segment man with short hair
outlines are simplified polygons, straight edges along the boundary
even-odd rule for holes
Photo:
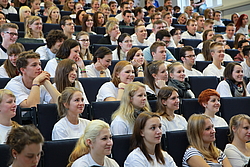
[[[12,6],[10,4],[8,0],[0,0],[0,4],[2,7],[2,12],[7,15],[10,13],[12,13],[17,14],[17,10]]]
[[[173,17],[171,13],[169,12],[165,12],[162,16],[163,20],[167,22],[167,27],[168,31],[171,31],[173,29],[175,28],[172,26],[171,26],[173,21]]]
[[[136,37],[133,38],[132,45],[135,46],[149,46],[149,42],[146,40],[147,36],[147,31],[145,27],[146,26],[137,26],[136,28],[135,26],[135,31]]]
[[[190,19],[187,21],[186,28],[187,26],[187,31],[183,32],[181,36],[183,40],[184,39],[198,39],[202,40],[202,36],[198,33],[196,32],[197,28],[197,23],[195,19]]]
[[[166,61],[176,61],[175,57],[172,54],[167,48],[168,47],[171,40],[171,36],[169,32],[165,29],[157,31],[156,36],[155,34],[156,41],[161,41],[165,43],[166,49]],[[150,47],[148,47],[143,50],[143,53],[145,60],[150,61],[154,60],[153,59],[152,55],[150,51]]]
[[[161,20],[156,20],[153,24],[152,32],[148,38],[149,39],[147,39],[150,44],[150,45],[156,41],[156,37],[155,39],[156,33],[160,30],[162,30],[167,28],[167,23],[165,21]]]
[[[166,7],[168,5],[172,5],[172,0],[164,0],[164,6]]]
[[[126,10],[131,10],[130,6],[128,2],[122,2],[120,7],[121,13],[118,14],[114,17],[117,19],[119,20],[117,21],[122,21],[123,20],[122,13]]]
[[[37,104],[50,103],[54,103],[58,100],[57,99],[60,94],[55,87],[51,84],[50,79],[50,75],[47,71],[42,71],[41,67],[40,56],[39,54],[32,51],[25,51],[20,54],[18,59],[17,60],[16,65],[19,72],[20,70],[21,76],[17,76],[11,79],[7,84],[5,88],[6,89],[8,89],[12,91],[16,97],[16,104],[23,108],[37,107],[36,106]]]
[[[147,12],[148,13],[147,17],[151,17],[152,14],[156,12],[156,10],[155,6],[152,5],[148,7]]]
[[[224,39],[227,40],[233,40],[234,41],[235,40],[235,36],[234,36],[236,29],[235,25],[233,23],[229,23],[226,27],[226,31],[225,32],[227,33],[223,34]]]
[[[1,30],[2,44],[0,46],[0,59],[8,59],[7,50],[10,45],[15,43],[18,38],[18,25],[17,25],[13,23],[5,23],[1,26]]]
[[[244,56],[244,58],[245,58],[243,62],[241,62],[241,65],[243,69],[243,73],[245,77],[246,76],[248,78],[250,78],[250,45],[246,45],[248,46],[244,46],[242,52]]]
[[[143,20],[145,15],[145,14],[142,7],[136,7],[134,10],[135,21],[136,20],[140,19]]]
[[[185,71],[184,69],[185,75],[186,77],[191,76],[203,76],[203,74],[199,71],[193,68],[192,68],[195,63],[195,60],[196,56],[194,50],[192,46],[185,46],[181,48],[179,53],[180,57],[183,62],[183,64]]]
[[[171,12],[169,13],[173,14],[173,6],[171,5],[166,5],[168,6],[164,6],[166,7],[166,11]]]
[[[244,55],[242,51],[244,46],[248,46],[249,45],[249,41],[247,40],[242,40],[238,42],[238,47],[239,53],[234,57],[234,61],[244,61]]]
[[[123,19],[124,20],[120,21],[119,26],[122,27],[126,27],[130,26],[131,27],[132,26],[133,28],[134,25],[132,21],[133,15],[132,11],[128,10],[126,10],[123,12],[123,16],[122,14]]]
[[[60,25],[63,30],[64,34],[66,35],[68,39],[76,39],[76,36],[72,34],[75,32],[75,23],[74,23],[72,18],[69,16],[63,16],[60,22]]]
[[[146,29],[148,29],[152,30],[153,26],[153,23],[156,21],[161,19],[161,13],[157,12],[153,13],[150,17],[151,21],[151,23],[146,26]]]
[[[51,30],[46,37],[46,41],[47,45],[43,46],[40,46],[40,47],[36,49],[36,53],[39,53],[40,55],[40,60],[49,60],[55,58],[55,56],[63,42],[67,39],[67,36],[60,30]]]
[[[215,11],[213,15],[214,15],[213,20],[214,18],[214,24],[218,26],[225,26],[221,19],[221,11]]]
[[[155,61],[164,61],[165,65],[167,66],[168,64],[172,64],[171,63],[166,61],[166,43],[165,43],[161,41],[157,41],[153,43],[150,47],[150,52],[152,56],[154,62]]]
[[[199,16],[198,15],[196,19],[197,23],[197,32],[203,32],[204,28],[205,17],[202,15]]]

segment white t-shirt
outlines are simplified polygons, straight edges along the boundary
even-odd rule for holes
[[[217,87],[216,90],[220,95],[222,97],[233,97],[231,93],[230,87],[228,83],[224,80],[220,82]],[[250,95],[246,89],[246,96],[250,96]]]
[[[125,167],[177,167],[173,159],[167,152],[163,151],[162,152],[163,156],[165,160],[165,165],[163,165],[157,162],[155,155],[151,155],[149,154],[152,159],[153,159],[153,163],[150,163],[147,159],[143,153],[140,148],[136,148],[129,154],[125,161],[124,166]]]
[[[148,46],[151,44],[145,39],[143,43],[139,42],[137,38],[137,35],[132,42],[132,45],[135,46]]]
[[[17,10],[12,6],[11,7],[10,5],[8,9],[3,8],[2,10],[5,15],[9,15],[7,14],[12,13],[17,14]]]
[[[167,118],[161,116],[162,130],[163,133],[166,133],[168,131],[185,130],[187,129],[187,123],[186,119],[183,116],[176,114],[173,115],[175,116],[173,120],[169,121],[168,122]]]
[[[111,129],[112,136],[113,135],[123,135],[132,134],[133,132],[133,127],[130,126],[128,122],[129,121],[123,120],[120,116],[116,116],[114,120],[112,121],[110,129]]]
[[[227,34],[223,34],[222,37],[223,35],[224,40],[235,40],[235,36],[233,34],[232,38],[228,38]]]
[[[121,48],[120,50],[120,59],[119,59],[117,51],[117,47],[113,52],[112,50],[112,60],[126,60],[127,56],[127,51],[125,54],[122,50]]]
[[[90,153],[89,153],[87,154],[86,154],[79,158],[73,163],[71,167],[90,167],[95,165],[97,166],[101,166],[95,162],[92,157]],[[104,158],[104,163],[103,167],[119,167],[119,166],[116,161],[112,159],[107,157],[106,155]]]
[[[5,126],[1,124],[0,125],[0,133],[1,131],[0,136],[0,144],[4,144],[6,141],[8,134],[12,128],[12,126]]]
[[[117,98],[118,92],[118,87],[114,87],[116,86],[111,82],[107,82],[103,84],[99,90],[97,96],[96,100],[97,102],[102,101],[104,101],[106,98],[111,97]]]
[[[0,78],[9,78],[8,74],[7,73],[5,67],[4,69],[4,65],[3,65],[1,66],[0,67]]]
[[[96,70],[94,63],[91,64],[86,66],[86,71],[87,77],[100,77],[100,71]],[[104,70],[106,77],[111,77],[110,71],[108,68]]]
[[[47,46],[46,44],[45,46],[41,46],[38,48],[37,48],[35,52],[40,54],[40,60],[50,60],[54,58],[55,58],[56,54],[52,53],[51,51]]]
[[[243,69],[243,72],[244,76],[247,76],[245,77],[250,78],[250,67],[246,64],[246,60],[245,59],[242,63],[241,61],[241,65]]]
[[[218,20],[212,20],[214,21],[214,25],[217,26],[225,26],[225,24],[221,21],[223,20],[216,21]]]
[[[225,148],[224,152],[226,155],[228,159],[233,167],[242,167],[247,164],[248,164],[248,162],[250,158],[250,156],[248,157],[241,152],[237,147],[232,144],[227,144]]]
[[[237,33],[241,33],[247,35],[248,33],[248,25],[244,26],[246,27],[240,27],[238,31],[237,30],[236,35]]]
[[[204,76],[201,72],[193,68],[191,69],[193,70],[189,70],[184,67],[184,69],[185,77],[192,76]]]
[[[117,19],[119,20],[117,21],[122,21],[123,20],[122,13],[122,12],[118,14],[114,17]]]
[[[202,53],[199,53],[196,58],[195,61],[205,61],[205,59]],[[233,60],[231,56],[225,53],[224,56],[223,62],[224,61],[233,61]]]
[[[182,33],[181,36],[182,39],[198,39],[202,40],[202,37],[199,33],[195,32],[195,36],[192,36],[186,31]]]
[[[22,102],[27,99],[30,93],[31,89],[26,88],[22,80],[22,76],[16,76],[9,81],[5,87],[5,89],[7,89],[11,90],[14,94],[16,98],[16,104],[18,105]],[[40,87],[40,104],[44,104],[49,103],[52,97],[50,95],[47,91],[45,87],[42,84]]]
[[[155,37],[156,39],[156,35],[152,32],[148,38],[147,39],[147,40],[149,44],[150,47],[156,40]]]
[[[83,133],[84,135],[84,131],[87,125],[90,121],[86,119],[80,118],[79,117],[79,122],[77,125],[71,124],[67,118],[68,117],[63,117],[55,124],[53,129],[52,132],[52,140],[59,140],[68,139],[79,138]]]
[[[54,59],[49,60],[46,65],[44,71],[48,71],[46,72],[50,73],[51,77],[53,78],[55,76],[55,72],[58,64],[56,58],[52,58]]]
[[[8,59],[8,57],[7,53],[2,50],[2,48],[0,48],[0,59]]]
[[[212,121],[212,123],[213,123],[215,127],[228,127],[228,124],[227,123],[223,118],[216,115],[215,114],[214,118],[210,117]]]
[[[223,76],[223,74],[225,67],[223,66],[221,66],[221,69],[219,69],[212,63],[208,65],[203,71],[204,76],[217,76],[218,78]]]

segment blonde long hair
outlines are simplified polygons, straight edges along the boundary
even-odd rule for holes
[[[51,6],[53,7],[50,7],[48,11],[48,15],[46,23],[52,23],[52,20],[51,15],[54,9],[55,11],[57,9],[59,11],[59,15],[57,21],[56,20],[57,23],[55,24],[59,24],[61,19],[61,16],[59,8],[55,6]]]
[[[40,20],[42,20],[41,17],[37,16],[32,16],[28,17],[25,21],[26,21],[25,26],[25,37],[23,38],[34,38],[32,33],[32,29],[28,27],[30,26],[28,25],[32,25],[35,21]],[[42,30],[40,32],[40,37],[38,38],[44,38],[44,36]]]

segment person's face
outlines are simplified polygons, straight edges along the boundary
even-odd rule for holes
[[[172,37],[173,37],[174,41],[180,41],[181,39],[181,31],[179,30],[177,30]]]
[[[167,2],[163,5],[166,6],[171,5],[172,7],[172,0],[168,0],[170,1],[165,1]]]
[[[156,52],[152,52],[153,58],[155,60],[165,61],[166,59],[166,46],[158,46],[156,50]]]
[[[77,78],[77,66],[78,65],[74,64],[72,66],[72,71],[70,71],[68,75],[68,80],[71,82],[69,83],[74,83]]]
[[[80,3],[76,4],[75,8],[75,12],[76,14],[79,10],[83,10],[83,8],[82,4],[78,4]]]
[[[213,32],[215,31],[209,31],[207,35],[207,40],[212,39],[215,33]]]
[[[191,16],[193,12],[193,8],[188,8],[185,12],[190,16]]]
[[[100,24],[104,24],[104,18],[103,14],[99,13],[98,16],[98,23]]]
[[[79,20],[81,23],[84,16],[86,13],[87,12],[83,11],[79,14]]]
[[[168,37],[164,36],[162,40],[160,40],[166,44],[166,47],[168,47],[170,43],[171,40],[170,37]]]
[[[190,33],[194,34],[196,32],[197,28],[197,22],[190,22],[188,26],[187,24],[187,29]]]
[[[97,58],[97,62],[98,60],[100,64],[106,69],[111,65],[112,59],[112,54],[108,54],[106,55],[102,58]]]
[[[13,156],[17,158],[14,159],[16,165],[18,166],[23,167],[36,167],[38,164],[41,156],[42,150],[42,145],[41,143],[37,144],[35,143],[31,143],[33,144],[25,145],[25,146],[23,150],[22,150],[20,154],[18,154],[14,149],[12,152]]]
[[[106,8],[102,10],[102,14],[103,12],[105,16],[109,16],[111,12],[109,8]]]
[[[81,6],[85,6],[86,2],[86,0],[79,0],[77,1],[83,5]]]
[[[168,72],[166,67],[164,63],[159,66],[159,70],[158,70],[157,74],[153,74],[154,79],[157,80],[163,80],[168,81]]]
[[[7,94],[4,94],[2,98],[2,102],[0,104],[0,110],[1,108],[0,116],[3,118],[9,119],[13,118],[16,114],[16,107],[17,109],[16,101],[15,97],[13,97]]]
[[[65,26],[63,26],[63,29],[65,33],[74,33],[75,31],[75,25],[73,21],[74,20],[66,20],[65,22]]]
[[[124,11],[127,10],[131,10],[130,5],[129,4],[125,4],[123,8],[120,9]]]
[[[5,23],[6,23],[6,19],[4,15],[2,14],[0,14],[0,25],[1,25]]]
[[[11,44],[15,43],[18,37],[18,33],[17,29],[13,28],[8,28],[8,31],[2,32],[1,35],[3,39],[4,42]]]
[[[170,26],[172,23],[172,15],[166,15],[164,19],[168,24]]]
[[[68,58],[69,59],[74,60],[76,63],[79,59],[80,55],[80,46],[78,45],[74,47],[75,48],[70,49],[70,54]]]
[[[152,23],[154,23],[156,21],[161,19],[161,15],[155,15],[153,19],[152,18]]]
[[[124,67],[123,68],[119,74],[117,74],[117,77],[121,79],[119,80],[123,83],[129,83],[133,82],[134,78],[135,78],[134,69],[132,65],[130,64],[128,65],[127,65]]]
[[[90,28],[92,28],[94,24],[92,16],[89,16],[88,20],[86,22],[86,26]],[[98,20],[99,22],[99,19]]]
[[[144,63],[144,58],[142,50],[140,50],[142,49],[138,50],[135,54],[133,58],[134,61],[141,65]]]
[[[53,48],[57,53],[60,47],[64,41],[64,39],[60,39],[59,41],[58,39],[53,47]]]
[[[113,5],[112,3],[110,7],[112,11],[116,11],[117,9],[117,3],[113,3]]]
[[[33,24],[29,25],[29,28],[31,28],[33,32],[38,33],[40,33],[42,30],[43,24],[41,19],[39,19],[35,21],[34,20]]]
[[[146,26],[139,26],[136,33],[137,36],[142,38],[145,39],[147,38],[147,31],[145,27]]]
[[[145,107],[147,100],[147,96],[145,88],[141,87],[139,87],[139,89],[135,92],[134,97],[133,95],[130,99],[130,101],[134,107],[135,108],[139,110],[140,110],[144,107]]]
[[[102,4],[108,4],[108,0],[102,0]]]
[[[243,35],[241,35],[238,40],[238,42],[242,40],[245,40],[247,38]]]
[[[214,48],[214,52],[211,52],[211,54],[214,60],[215,59],[217,61],[222,62],[224,58],[225,54],[225,51],[224,46],[217,46]]]
[[[233,17],[233,23],[236,24],[239,18],[240,17],[236,14],[234,14]]]
[[[125,23],[131,23],[132,21],[133,14],[131,13],[126,13],[125,17],[124,15],[123,18]]]
[[[179,23],[181,24],[185,24],[187,20],[187,18],[183,15],[181,15],[178,19]]]
[[[197,22],[197,26],[203,28],[204,27],[204,23],[205,21],[204,17],[200,18],[199,18]]]
[[[244,16],[242,20],[242,24],[243,26],[247,25],[248,21],[248,17],[246,16]]]
[[[92,7],[96,12],[98,10],[99,6],[100,6],[99,1],[95,1],[92,5]]]
[[[152,117],[147,120],[145,126],[141,131],[141,135],[143,138],[145,145],[150,148],[155,145],[160,143],[161,141],[162,134],[161,125],[160,119],[157,117]]]
[[[6,6],[8,4],[8,0],[0,0],[0,4],[4,6]]]
[[[221,104],[220,103],[220,98],[218,96],[214,95],[212,97],[211,95],[207,103],[203,104],[204,108],[205,106],[206,111],[208,111],[213,114],[217,113],[219,110]]]
[[[31,8],[35,9],[33,10],[40,9],[40,5],[41,1],[40,0],[36,0],[32,3],[31,4]]]
[[[168,10],[166,10],[172,14],[173,12],[173,7],[168,7]]]
[[[232,75],[233,79],[237,82],[243,82],[243,76],[244,76],[242,67],[238,65],[235,65],[233,71],[232,70]]]
[[[219,21],[221,20],[221,14],[219,13],[215,13],[214,20]]]
[[[235,26],[228,26],[226,29],[226,33],[229,38],[232,38],[233,34],[234,35],[236,27],[235,29]]]
[[[85,103],[84,105],[84,100],[82,92],[78,91],[74,92],[70,101],[68,105],[67,103],[64,104],[67,109],[68,109],[67,111],[68,113],[66,114],[74,115],[78,115],[82,113],[84,109]],[[73,72],[71,75],[76,77],[76,71],[70,71]],[[72,77],[71,80],[73,79]],[[70,76],[70,73],[69,74]]]
[[[213,30],[214,24],[207,24],[209,25],[204,25],[204,30]]]
[[[173,73],[170,73],[170,77],[173,79],[183,82],[185,81],[185,77],[184,68],[182,65],[178,65],[174,67],[174,69]]]
[[[134,2],[133,1],[129,1],[130,9],[132,9],[134,5]]]
[[[126,36],[123,41],[118,44],[121,46],[122,50],[126,52],[127,51],[129,51],[132,47],[132,40],[130,36]]]
[[[109,34],[111,37],[115,37],[116,38],[120,33],[119,26],[116,24],[110,32]]]
[[[193,66],[194,65],[196,56],[194,51],[193,50],[191,51],[186,51],[185,54],[185,58],[182,58],[182,59],[185,65],[186,64],[189,66]]]
[[[90,141],[89,144],[90,148],[90,152],[98,156],[102,157],[106,155],[110,155],[111,153],[111,151],[113,144],[112,138],[110,130],[111,129],[103,128],[100,132],[99,134],[94,141]]]
[[[88,49],[90,44],[90,40],[88,35],[81,35],[78,41],[80,44],[82,49]]]
[[[26,17],[31,15],[31,11],[28,9],[27,9],[23,11],[23,18],[27,18]]]
[[[250,126],[249,122],[246,119],[242,120],[242,121],[240,125],[237,129],[234,127],[232,128],[234,132],[234,136],[236,136],[233,138],[237,138],[244,143],[248,142],[250,139]]]
[[[40,59],[38,58],[29,58],[28,60],[27,58],[28,64],[25,68],[20,68],[21,71],[23,75],[24,75],[32,79],[36,78],[42,71]]]
[[[167,28],[165,27],[167,27],[165,23],[160,23],[162,24],[155,24],[154,29],[153,27],[153,32],[156,34],[159,30],[163,30]]]
[[[8,58],[13,66],[16,66],[16,62],[18,58],[18,55],[14,54],[10,55],[9,54]]]
[[[156,9],[155,8],[151,8],[148,12],[149,15],[153,14],[154,12],[155,14]]]
[[[153,1],[151,0],[147,0],[146,6],[153,6]]]
[[[249,42],[244,42],[243,44],[242,42],[242,47],[237,49],[240,51],[242,51],[244,47],[244,46],[248,46],[249,44]]]
[[[206,120],[205,118],[205,126],[202,133],[202,139],[205,144],[208,145],[215,141],[215,131],[216,133],[214,126],[212,122],[208,117]]]
[[[69,9],[73,10],[74,8],[74,4],[76,3],[72,0],[70,0],[67,4],[69,8]]]
[[[51,14],[51,18],[54,19],[58,19],[59,17],[59,10],[57,9],[53,9],[55,10],[52,10]]]
[[[208,17],[209,19],[213,19],[213,10],[210,10],[208,13]]]
[[[174,111],[179,109],[179,105],[180,101],[178,93],[179,92],[173,91],[171,95],[171,96],[166,99],[162,99],[162,104],[165,105],[168,110]]]

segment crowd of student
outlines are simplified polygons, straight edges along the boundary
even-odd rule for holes
[[[164,6],[156,7],[157,3],[152,0],[146,0],[144,8],[134,6],[134,0],[124,0],[118,8],[117,1],[97,0],[91,0],[91,7],[87,7],[85,0],[80,0],[76,3],[72,0],[61,0],[59,4],[49,1],[41,2],[40,0],[22,1],[16,0],[12,3],[4,0],[0,0],[0,27],[2,42],[0,46],[0,59],[6,59],[0,69],[0,78],[12,78],[0,92],[0,143],[6,143],[11,147],[12,167],[26,165],[37,166],[42,152],[43,137],[36,128],[28,126],[22,126],[11,120],[15,115],[17,105],[23,108],[33,107],[39,104],[56,103],[60,119],[54,126],[52,133],[52,140],[59,140],[80,138],[69,158],[69,167],[100,165],[105,166],[120,166],[112,159],[107,157],[111,152],[113,143],[111,135],[123,135],[132,134],[131,152],[124,163],[124,166],[177,166],[169,154],[161,149],[160,144],[162,135],[168,131],[181,130],[186,130],[190,145],[185,152],[183,159],[183,166],[242,166],[247,164],[250,156],[250,146],[246,142],[250,140],[250,116],[240,114],[232,117],[229,124],[222,118],[215,115],[220,109],[220,97],[239,97],[250,96],[250,83],[246,85],[243,76],[250,77],[250,54],[248,16],[244,14],[240,15],[236,13],[232,14],[231,23],[225,25],[221,18],[221,12],[206,7],[205,0],[197,1],[190,1],[190,6],[185,7],[183,14],[178,6],[172,7],[171,0],[164,0]],[[80,118],[79,114],[83,112],[85,104],[90,104],[83,87],[78,80],[79,77],[110,77],[110,81],[103,84],[98,91],[95,101],[120,101],[119,108],[113,113],[111,125],[99,120],[89,120]],[[196,98],[185,78],[190,76],[216,76],[223,79],[218,85],[216,90],[210,89],[202,91],[198,97],[198,101],[205,110],[203,114],[194,114],[187,120],[182,116],[174,113],[179,107],[181,98]],[[11,13],[19,14],[19,21],[24,23],[24,38],[47,44],[39,47],[34,51],[26,51],[23,45],[17,42],[20,31],[17,25],[7,16]],[[223,152],[214,146],[215,136],[214,127],[230,127],[230,143]],[[107,47],[99,47],[93,54],[90,45],[90,36],[97,36],[96,27],[104,27],[106,34],[96,43],[106,45],[117,45],[113,51]],[[193,47],[184,45],[182,39],[194,39],[202,41],[197,47],[202,50],[197,56]],[[48,32],[43,32],[43,17],[47,18],[46,24],[60,25],[62,30],[52,30]],[[238,49],[239,53],[234,57],[225,53],[225,49],[231,49],[226,40],[234,41],[234,49]],[[196,61],[212,61],[203,71],[199,71],[193,67]],[[157,99],[157,111],[153,114],[147,100]],[[120,28],[134,27],[134,34],[121,33]],[[180,59],[169,51],[168,47],[179,48],[179,55]],[[225,26],[225,33],[218,33],[213,30],[217,26]],[[114,67],[112,75],[108,68],[113,60],[119,60]],[[186,31],[174,27],[175,24],[186,25]],[[61,17],[60,8],[72,14]],[[82,31],[75,33],[75,25],[82,25]],[[144,77],[144,83],[134,81],[135,77]],[[48,61],[43,71],[40,60]],[[83,60],[93,60],[90,65],[85,65]],[[226,67],[222,66],[223,61],[231,61]],[[53,84],[49,81],[53,77]]]

